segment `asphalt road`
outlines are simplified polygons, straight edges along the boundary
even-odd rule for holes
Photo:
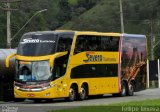
[[[160,89],[148,89],[140,92],[136,92],[134,96],[122,97],[112,97],[112,95],[106,95],[102,98],[93,99],[89,99],[84,101],[82,101],[66,102],[62,99],[53,100],[53,101],[49,103],[45,102],[39,103],[34,103],[34,102],[30,100],[26,100],[25,102],[0,102],[0,112],[5,112],[2,110],[7,109],[11,109],[15,110],[17,109],[19,110],[14,112],[45,112],[51,110],[56,110],[68,108],[74,108],[80,106],[100,105],[105,105],[110,104],[123,102],[138,101],[148,99],[160,99]]]

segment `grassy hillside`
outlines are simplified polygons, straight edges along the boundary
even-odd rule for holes
[[[114,0],[102,0],[102,2],[101,2],[97,5],[88,11],[87,11],[84,13],[79,17],[69,22],[63,26],[58,29],[65,29],[78,30],[82,30],[99,31],[107,31],[111,32],[114,31],[118,32],[120,31],[120,27],[119,10],[119,3]]]
[[[99,4],[84,13],[77,18],[71,21],[59,28],[60,29],[83,30],[101,31],[110,32],[120,32],[120,17],[119,4],[119,0],[102,0]],[[141,0],[141,2],[137,0],[133,0],[127,1],[129,0],[123,0],[124,24],[125,29],[125,33],[130,33],[147,34],[147,36],[150,32],[150,16],[152,16],[148,14],[153,14],[151,13],[156,11],[149,10],[158,2],[156,2],[152,4],[153,1],[151,0]],[[158,16],[154,17],[157,18],[157,17]],[[152,7],[149,6],[151,5]]]

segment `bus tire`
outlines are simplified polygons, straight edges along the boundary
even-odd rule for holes
[[[80,101],[87,99],[88,94],[88,90],[86,86],[84,85],[82,85],[80,91],[79,96],[79,100],[82,100]]]
[[[69,97],[66,98],[67,101],[71,102],[76,100],[77,96],[77,90],[75,86],[73,84],[70,88],[69,93]]]
[[[134,94],[134,84],[131,82],[128,87],[127,95],[129,96],[133,96]]]
[[[119,96],[124,97],[122,96],[126,96],[127,92],[127,86],[124,81],[121,83],[121,90],[119,94]]]

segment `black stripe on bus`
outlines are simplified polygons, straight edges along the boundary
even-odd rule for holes
[[[91,78],[106,77],[118,77],[118,64],[84,64],[86,65],[81,65],[76,67],[71,70],[71,79],[78,78]]]

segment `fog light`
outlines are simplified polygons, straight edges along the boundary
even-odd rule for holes
[[[50,95],[50,91],[49,93],[46,93],[45,95],[46,97]]]

